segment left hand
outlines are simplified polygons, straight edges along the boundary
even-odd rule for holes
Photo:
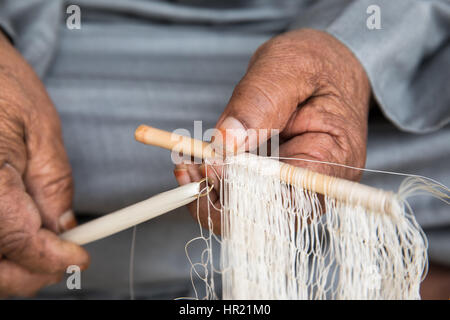
[[[75,226],[76,222],[72,210],[73,185],[70,164],[64,148],[61,126],[58,114],[43,84],[25,60],[0,31],[0,298],[32,296],[40,289],[50,284],[59,282],[65,274],[68,266],[77,265],[83,270],[89,265],[89,255],[85,249],[75,244],[59,239],[58,234]]]
[[[222,132],[226,131],[226,140],[224,144],[226,150],[238,150],[246,151],[255,149],[261,143],[271,138],[266,135],[250,135],[245,133],[250,129],[278,129],[280,134],[279,157],[293,157],[338,163],[356,167],[365,167],[369,101],[371,92],[368,78],[361,64],[348,48],[328,33],[314,30],[302,29],[280,35],[263,44],[252,57],[247,72],[236,87],[226,108],[215,126]],[[351,180],[358,180],[361,172],[341,167],[301,161],[287,161],[294,165],[305,167],[318,172]],[[176,166],[174,173],[180,185],[200,180],[205,174],[204,166],[186,164]],[[203,226],[207,226],[208,204],[206,198],[201,198],[199,206],[199,217]],[[215,233],[220,233],[220,212],[210,207]],[[210,199],[220,208],[219,194],[217,189],[210,194]],[[193,218],[197,219],[197,202],[188,205]],[[219,186],[217,179],[209,169],[208,175],[215,180],[215,186]]]

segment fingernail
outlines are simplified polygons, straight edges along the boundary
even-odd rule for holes
[[[59,225],[60,229],[64,231],[74,228],[77,224],[75,217],[75,216],[72,210],[68,210],[62,214],[59,218]]]
[[[240,121],[233,117],[227,117],[222,123],[219,128],[217,134],[214,135],[212,143],[216,151],[228,154],[236,154],[243,151],[244,143],[247,136],[246,129]]]

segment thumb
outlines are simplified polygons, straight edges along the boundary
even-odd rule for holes
[[[12,166],[7,163],[0,167],[0,211],[0,254],[10,260],[33,272],[40,273],[57,273],[62,272],[70,265],[78,265],[82,269],[88,268],[89,260],[88,253],[82,248],[75,244],[60,240],[58,236],[51,231],[41,228],[41,214],[33,200],[25,190],[20,173]]]
[[[216,125],[217,131],[213,138],[213,144],[216,150],[223,149],[226,153],[234,152],[234,153],[252,150],[278,132],[282,131],[299,104],[305,100],[314,92],[314,88],[305,76],[295,74],[290,70],[283,70],[273,62],[260,55],[253,61],[247,73],[237,85],[227,106]]]
[[[30,132],[27,139],[27,150],[29,157],[24,181],[28,192],[33,199],[40,212],[43,226],[57,233],[70,229],[76,225],[76,221],[73,213],[71,209],[73,194],[73,184],[70,165],[63,144],[61,130],[59,126],[59,118],[46,128],[41,128],[40,133]]]

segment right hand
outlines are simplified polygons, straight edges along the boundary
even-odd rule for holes
[[[57,234],[74,226],[76,222],[71,209],[73,189],[70,166],[64,149],[59,119],[56,111],[43,85],[31,68],[0,32],[0,297],[29,296],[44,286],[60,281],[69,265],[78,265],[82,270],[88,267],[89,257],[86,251],[78,245],[60,240]]]
[[[217,122],[216,127],[221,135],[215,135],[215,148],[220,152],[234,153],[255,150],[259,144],[270,139],[269,130],[276,129],[279,133],[279,157],[309,159],[317,162],[306,162],[282,159],[282,161],[328,175],[356,181],[360,179],[361,171],[351,169],[346,166],[362,168],[365,163],[369,104],[371,92],[369,80],[361,63],[345,45],[326,32],[308,29],[301,29],[284,33],[275,37],[259,47],[252,58],[246,73],[234,90],[233,94],[225,110]],[[221,218],[220,213],[220,190],[216,188],[209,195],[209,199],[204,197],[188,206],[194,219],[199,219],[203,226],[207,228],[211,225],[210,217],[216,234],[220,231]],[[182,164],[177,166],[174,172],[180,185],[200,180],[206,173],[203,167],[192,164]],[[218,187],[220,184],[213,170],[209,169],[208,176],[215,181],[214,185]],[[344,166],[327,166],[324,162],[338,163]],[[219,174],[222,169],[215,169]],[[210,200],[215,205],[210,206]]]

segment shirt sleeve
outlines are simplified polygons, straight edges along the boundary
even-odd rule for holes
[[[3,32],[10,40],[10,41],[14,43],[13,39],[15,38],[15,35],[12,27],[8,19],[1,14],[1,10],[0,13],[0,32]]]
[[[293,24],[293,28],[306,27],[321,29],[331,34],[347,46],[355,55],[364,67],[369,78],[374,96],[383,112],[398,128],[408,132],[423,133],[436,130],[446,125],[450,120],[450,46],[449,42],[450,24],[450,2],[446,0],[359,0],[357,1],[336,1],[332,7],[329,1],[323,1],[314,8],[305,19]],[[379,8],[380,29],[372,29],[368,27],[368,20],[374,13],[367,8],[374,5]]]
[[[63,2],[59,0],[54,0],[50,1],[44,0],[29,0],[25,1],[11,0],[0,0],[0,28],[11,40],[14,45],[33,68],[39,76],[43,76],[45,72],[50,64],[57,43],[63,12]]]

